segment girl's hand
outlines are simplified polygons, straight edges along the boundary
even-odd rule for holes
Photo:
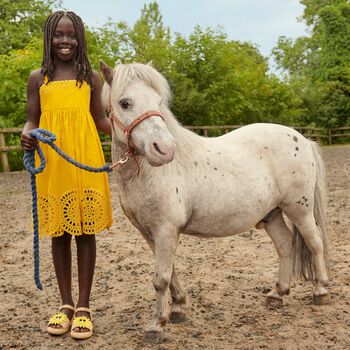
[[[38,142],[36,138],[32,137],[29,132],[30,131],[26,131],[22,133],[21,138],[21,144],[22,148],[26,151],[29,151],[35,148]]]

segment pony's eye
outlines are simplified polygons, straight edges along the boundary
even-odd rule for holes
[[[130,103],[127,99],[123,99],[119,101],[119,105],[122,107],[120,108],[127,109],[130,107]]]

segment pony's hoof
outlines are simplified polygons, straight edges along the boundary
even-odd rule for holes
[[[146,341],[147,341],[153,344],[157,344],[161,342],[163,338],[163,332],[161,331],[151,330],[153,331],[146,331],[145,333],[145,337]]]
[[[265,305],[270,308],[274,309],[281,308],[283,305],[283,301],[282,297],[278,296],[267,296],[265,301]]]
[[[329,304],[331,302],[331,298],[329,294],[327,293],[328,294],[318,295],[313,295],[313,304],[318,305],[322,305]]]
[[[183,322],[186,318],[186,314],[183,312],[171,312],[170,317],[170,319],[171,323],[176,324]]]

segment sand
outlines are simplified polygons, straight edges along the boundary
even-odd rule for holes
[[[171,350],[202,349],[212,350],[257,349],[350,349],[350,146],[323,147],[328,175],[329,202],[327,213],[327,227],[332,244],[331,257],[332,279],[330,286],[332,299],[330,305],[316,306],[312,304],[312,283],[293,279],[290,296],[284,297],[284,307],[272,311],[264,305],[265,297],[275,283],[278,264],[278,258],[270,239],[262,229],[226,238],[203,240],[195,237],[181,236],[176,259],[178,274],[187,293],[187,320],[180,324],[167,324],[164,340],[158,345],[147,344],[143,337],[144,327],[150,319],[153,311],[155,295],[152,284],[152,277],[154,265],[152,253],[140,234],[129,222],[120,209],[118,198],[118,191],[115,180],[111,177],[111,188],[115,223],[111,230],[100,234],[97,239],[98,248],[97,263],[91,301],[95,330],[93,338],[85,341],[74,341],[68,334],[58,337],[51,336],[46,333],[46,324],[50,315],[56,311],[60,303],[50,252],[50,238],[40,241],[41,275],[44,291],[37,290],[33,280],[32,236],[30,224],[31,220],[31,200],[29,176],[26,172],[0,173],[0,265],[0,349],[141,349]],[[77,296],[77,275],[74,263],[73,281],[74,295]]]

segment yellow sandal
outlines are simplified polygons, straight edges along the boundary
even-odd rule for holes
[[[64,309],[68,309],[74,311],[75,313],[75,309],[73,306],[66,304],[68,305],[63,305],[59,308],[59,312],[55,313],[49,320],[47,328],[47,332],[50,334],[55,335],[61,335],[69,331],[72,322],[65,313],[60,310]],[[52,325],[58,325],[62,326],[58,328],[52,327]]]
[[[75,316],[71,327],[71,337],[77,339],[86,339],[92,336],[93,332],[93,327],[91,315],[91,310],[88,308],[84,307],[80,307],[75,310],[75,314],[80,311],[87,312],[90,314],[90,318],[85,316]],[[75,331],[76,328],[83,328],[87,329],[87,331],[79,332]]]

